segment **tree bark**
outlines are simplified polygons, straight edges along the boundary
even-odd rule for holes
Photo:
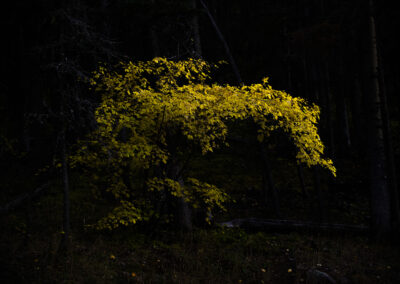
[[[385,164],[386,163],[382,115],[379,85],[378,54],[377,49],[375,23],[374,14],[373,1],[369,0],[369,49],[369,60],[370,90],[368,98],[369,115],[368,116],[368,146],[369,168],[372,220],[372,226],[378,239],[382,238],[388,235],[391,230],[390,205],[390,198],[388,189],[387,174]]]

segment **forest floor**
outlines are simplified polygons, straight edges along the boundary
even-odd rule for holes
[[[70,249],[65,253],[58,250],[62,235],[62,186],[57,184],[44,196],[22,210],[13,212],[0,218],[0,283],[171,283],[331,283],[316,278],[328,275],[338,283],[400,283],[400,246],[388,242],[378,243],[365,236],[340,233],[294,232],[281,233],[246,231],[238,228],[208,227],[196,228],[191,232],[184,233],[174,229],[147,224],[117,229],[111,232],[100,232],[87,229],[86,224],[92,224],[110,210],[110,206],[94,199],[92,192],[86,189],[85,181],[72,176],[71,197],[71,220],[72,228]],[[281,215],[284,219],[318,221],[324,208],[327,221],[333,223],[367,225],[369,220],[367,191],[365,185],[358,181],[357,174],[341,175],[335,182],[326,181],[322,189],[327,201],[323,206],[318,206],[317,193],[313,187],[311,171],[305,171],[306,185],[309,197],[305,197],[298,185],[295,166],[290,167],[283,160],[279,172],[284,178],[275,178],[281,201]],[[252,168],[240,160],[235,162],[224,157],[217,156],[202,168],[212,168],[213,175],[194,169],[199,178],[228,189],[236,202],[229,203],[227,212],[216,215],[217,221],[227,221],[231,219],[253,217],[279,219],[270,202],[266,202],[261,193],[261,179],[256,167]],[[279,167],[279,159],[273,166]]]
[[[12,234],[2,234],[1,245],[1,283],[330,283],[328,282],[316,282],[318,275],[309,271],[324,272],[339,283],[400,283],[400,248],[387,244],[374,243],[365,237],[344,235],[327,235],[311,233],[294,233],[282,234],[255,232],[250,233],[237,228],[202,228],[189,233],[173,232],[169,230],[150,231],[134,229],[119,230],[108,234],[92,232],[73,234],[70,250],[65,254],[57,252],[62,233],[55,233],[49,235],[38,232],[28,237],[17,231]]]

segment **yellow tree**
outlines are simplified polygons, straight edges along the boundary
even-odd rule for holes
[[[119,202],[115,209],[97,223],[97,228],[102,229],[131,224],[154,217],[169,219],[168,216],[161,216],[155,200],[168,200],[175,198],[181,198],[194,207],[202,207],[206,210],[217,208],[224,209],[224,203],[228,197],[223,190],[183,174],[183,166],[193,152],[198,151],[204,155],[223,145],[227,145],[226,138],[229,131],[228,122],[235,120],[253,120],[258,127],[258,140],[262,141],[275,130],[282,129],[297,148],[297,160],[309,166],[319,165],[327,169],[334,175],[336,170],[331,161],[323,156],[324,147],[317,132],[317,122],[319,118],[319,106],[309,104],[302,99],[293,97],[283,91],[273,90],[266,77],[262,83],[239,87],[227,85],[208,84],[211,69],[218,66],[209,64],[202,60],[190,59],[176,62],[161,58],[156,58],[151,61],[134,63],[120,63],[118,67],[111,68],[101,67],[94,73],[90,83],[95,91],[101,94],[101,103],[95,113],[98,126],[85,140],[80,141],[78,151],[71,157],[72,165],[82,164],[92,178],[94,185],[102,184]],[[143,172],[146,172],[145,186],[139,186],[132,178],[143,179]]]

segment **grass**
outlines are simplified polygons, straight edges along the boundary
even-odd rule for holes
[[[80,232],[73,233],[72,246],[67,254],[57,254],[57,245],[61,238],[61,234],[44,235],[39,233],[31,236],[27,243],[23,234],[18,233],[8,240],[4,234],[1,244],[2,256],[2,266],[5,270],[2,283],[307,283],[307,270],[314,268],[328,273],[340,283],[400,283],[399,248],[386,244],[373,243],[362,237],[338,235],[334,236],[299,233],[286,234],[256,233],[248,233],[239,229],[215,228],[196,229],[190,233],[174,232],[170,230],[138,228],[120,230],[112,233]]]

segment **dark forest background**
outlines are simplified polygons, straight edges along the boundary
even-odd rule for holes
[[[26,1],[9,1],[9,7],[1,10],[0,24],[3,50],[0,54],[0,148],[1,276],[2,283],[46,282],[119,283],[228,283],[233,282],[264,283],[330,283],[334,280],[338,283],[400,283],[398,248],[400,216],[399,209],[398,174],[400,151],[399,81],[399,44],[396,39],[400,22],[400,9],[385,1],[351,0],[269,0],[265,1],[213,0],[116,0]],[[241,228],[227,229],[195,223],[195,228],[187,233],[174,226],[164,227],[152,224],[142,224],[110,233],[87,231],[85,225],[106,214],[110,207],[97,201],[86,188],[79,171],[69,170],[67,158],[77,141],[96,127],[93,114],[100,101],[89,89],[86,80],[100,63],[116,64],[121,61],[145,61],[159,56],[178,61],[192,57],[212,62],[227,61],[213,76],[221,84],[257,83],[267,75],[273,88],[307,99],[321,107],[319,131],[329,156],[337,168],[336,179],[318,168],[310,169],[297,165],[291,154],[292,150],[282,137],[273,137],[261,149],[247,141],[231,137],[231,146],[205,158],[196,157],[193,170],[206,180],[222,186],[237,201],[228,205],[228,212],[214,215],[214,224],[234,219]],[[299,225],[307,228],[299,232]],[[65,239],[71,243],[65,247]]]

